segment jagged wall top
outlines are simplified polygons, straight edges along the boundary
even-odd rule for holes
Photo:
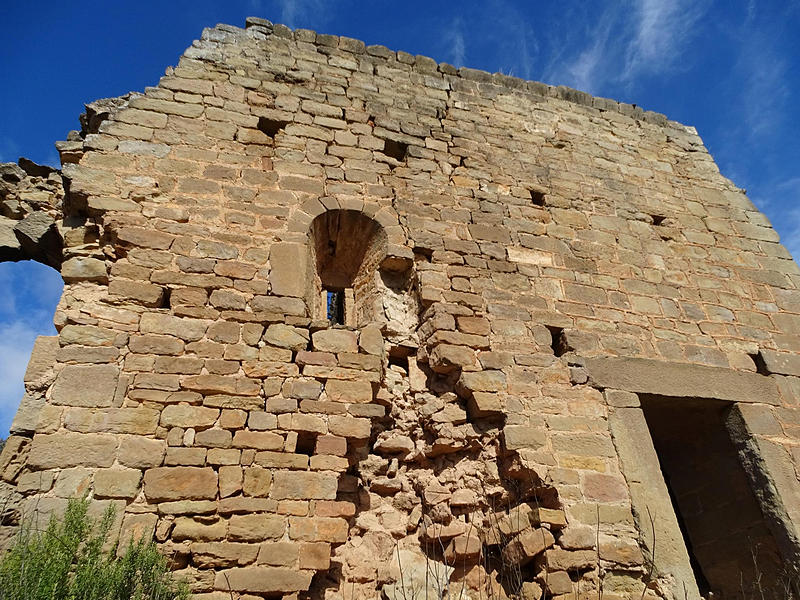
[[[260,39],[273,35],[277,37],[313,44],[320,48],[334,48],[355,54],[367,54],[375,58],[398,62],[409,66],[417,73],[428,76],[449,77],[463,81],[465,86],[474,85],[493,86],[543,97],[557,98],[587,107],[605,111],[609,111],[681,132],[697,135],[694,128],[669,119],[664,114],[644,109],[639,106],[593,95],[563,85],[555,86],[536,81],[523,79],[498,72],[493,74],[486,71],[467,67],[457,67],[422,55],[415,55],[402,51],[394,51],[382,45],[366,45],[363,41],[348,37],[319,33],[306,29],[294,29],[257,17],[247,17],[245,30],[231,25],[221,24],[205,29],[201,38],[185,53],[185,57],[203,60],[215,60],[205,52],[204,42],[226,42],[233,36],[244,34]]]

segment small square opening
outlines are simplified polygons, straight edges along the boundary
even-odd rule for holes
[[[278,132],[285,128],[289,122],[281,120],[271,119],[264,117],[259,117],[257,128],[269,137],[274,139]]]
[[[659,215],[651,215],[651,216],[653,220],[653,225],[656,226],[661,226],[665,220],[667,216]]]
[[[546,205],[545,194],[542,190],[529,190],[531,199],[533,205],[543,207]]]
[[[402,142],[386,139],[384,142],[384,146],[383,153],[388,156],[400,162],[404,161],[406,157],[408,149],[408,145]]]

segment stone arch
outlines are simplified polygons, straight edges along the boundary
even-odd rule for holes
[[[337,209],[323,212],[313,220],[310,227],[308,244],[312,275],[310,307],[315,318],[320,319],[326,318],[338,324],[353,326],[362,326],[376,319],[378,308],[376,304],[379,298],[376,280],[378,269],[386,256],[387,240],[383,227],[371,218],[358,211]]]
[[[294,211],[288,223],[288,232],[296,234],[304,234],[307,260],[305,265],[297,265],[298,269],[307,272],[305,291],[310,317],[324,321],[327,317],[326,299],[323,290],[337,291],[343,293],[350,307],[350,318],[340,324],[352,327],[360,327],[370,322],[382,320],[379,289],[386,287],[385,276],[400,273],[409,273],[413,264],[413,253],[407,242],[407,236],[393,208],[372,202],[355,199],[338,200],[334,198],[308,200]]]

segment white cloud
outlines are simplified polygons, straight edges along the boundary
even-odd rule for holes
[[[633,38],[627,43],[625,69],[622,76],[623,80],[630,80],[642,73],[657,74],[672,68],[680,59],[687,42],[693,35],[697,21],[702,17],[707,8],[706,3],[693,0],[638,0],[635,14],[635,32]]]
[[[319,23],[324,22],[327,17],[327,13],[330,8],[330,3],[323,0],[276,0],[281,12],[281,23],[293,28],[303,26],[307,27],[310,22]]]
[[[595,94],[615,95],[608,86],[620,85],[631,87],[640,77],[658,75],[671,71],[682,63],[688,43],[695,33],[697,22],[707,11],[707,0],[676,0],[669,2],[658,0],[637,0],[630,4],[607,3],[600,14],[581,13],[574,18],[575,23],[586,22],[592,24],[586,29],[566,29],[561,32],[561,39],[554,40],[554,45],[564,49],[553,55],[544,75],[548,82],[566,85]]]
[[[447,51],[449,55],[449,59],[453,66],[460,67],[465,65],[466,53],[466,45],[463,30],[462,21],[460,17],[456,17],[452,22],[450,28],[444,31],[443,40],[447,47]]]
[[[791,96],[786,81],[786,62],[773,48],[771,43],[761,35],[751,37],[749,41],[743,45],[737,66],[742,78],[741,89],[741,99],[736,102],[742,112],[743,120],[747,135],[752,139],[774,132],[783,119],[783,108]]]

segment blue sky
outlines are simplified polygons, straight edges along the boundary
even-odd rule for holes
[[[295,27],[348,36],[448,62],[576,88],[595,94],[637,104],[697,128],[723,173],[748,192],[751,199],[770,218],[794,256],[800,255],[800,0],[771,1],[649,0],[606,1],[464,0],[445,2],[409,0],[192,0],[118,2],[70,1],[6,2],[0,8],[5,33],[0,56],[0,161],[14,161],[21,155],[47,164],[58,164],[53,143],[77,128],[83,104],[98,98],[116,96],[153,84],[205,28],[220,22],[242,26],[246,16],[255,15]],[[44,266],[0,263],[0,436],[5,434],[22,393],[21,378],[35,335],[53,333],[52,314],[60,294],[60,277]]]

